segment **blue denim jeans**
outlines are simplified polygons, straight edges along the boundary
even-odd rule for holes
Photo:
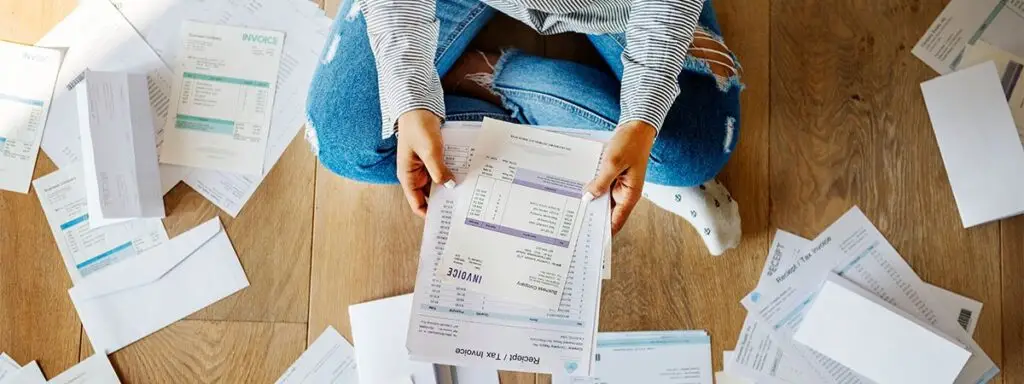
[[[368,39],[365,20],[352,0],[343,0],[308,95],[307,116],[312,140],[321,163],[336,174],[359,181],[382,184],[396,183],[396,137],[381,139],[381,118],[375,61]],[[496,67],[492,90],[501,96],[503,106],[460,95],[445,95],[446,119],[450,121],[479,121],[486,117],[523,124],[613,131],[620,115],[619,94],[625,38],[623,34],[589,35],[590,41],[611,68],[610,72],[573,62],[533,56],[513,51],[504,54]],[[739,94],[742,88],[737,78],[723,79],[714,77],[708,65],[690,56],[679,79],[682,92],[670,110],[653,148],[648,166],[647,181],[667,186],[695,186],[711,179],[722,169],[736,145],[740,131]],[[435,63],[440,76],[444,76],[467,47],[472,39],[497,12],[478,0],[438,0],[437,9],[440,31]],[[708,1],[700,18],[701,29],[715,36],[721,35],[714,11]]]

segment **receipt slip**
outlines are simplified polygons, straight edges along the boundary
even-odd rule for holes
[[[97,353],[50,380],[47,384],[121,384],[114,369],[106,355],[101,353]]]
[[[165,131],[165,141],[160,153],[160,161],[164,163],[253,175],[262,175],[275,94],[285,36],[280,32],[224,26],[187,21],[181,25],[182,48],[177,63],[170,114]]]
[[[353,347],[332,326],[328,326],[324,331],[278,380],[275,384],[358,384],[358,376]]]
[[[80,135],[82,141],[83,169],[90,221],[94,227],[140,218],[160,218],[165,217],[155,135],[154,118],[150,110],[149,94],[146,76],[141,74],[87,71],[82,84],[77,88]]]
[[[570,377],[564,374],[554,374],[552,384],[675,384],[680,383],[713,384],[710,337],[705,331],[655,331],[653,332],[604,332],[598,334],[597,345],[594,355],[594,377]]]
[[[118,264],[99,272],[92,278],[70,289],[69,293],[85,330],[98,353],[112,353],[248,286],[248,281],[227,235],[218,219],[214,218],[139,257]]]
[[[59,50],[35,47],[0,41],[0,190],[27,193],[34,168],[56,81],[62,58]]]
[[[358,369],[359,383],[393,383],[438,384],[433,364],[413,361],[406,346],[406,337],[409,326],[413,300],[413,294],[398,296],[349,306],[349,312],[352,335],[356,350],[356,365]]]
[[[994,63],[988,62],[925,82],[921,86],[936,138],[963,224],[965,228],[1024,213],[1024,165],[1024,150]]]
[[[983,40],[1019,56],[1024,56],[1024,42],[1020,32],[1024,27],[1024,2],[1016,0],[1012,1],[1002,0],[951,0],[911,51],[912,53],[941,74],[952,72],[964,58],[964,51],[967,45]]]
[[[47,383],[36,361],[32,361],[19,369],[6,376],[0,384],[45,384]]]
[[[824,283],[793,336],[793,340],[814,350],[879,384],[915,383],[928,384],[953,383],[971,355],[970,351],[953,339],[943,334],[928,324],[910,315],[837,275],[831,274]]]
[[[585,217],[588,201],[583,201],[584,187],[595,175],[603,148],[601,143],[488,119],[482,125],[471,157],[468,177],[456,189],[460,198],[451,223],[451,236],[445,248],[437,275],[446,283],[511,301],[543,308],[557,308],[561,300],[568,270]]]

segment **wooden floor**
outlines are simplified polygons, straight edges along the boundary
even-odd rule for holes
[[[917,85],[936,75],[909,52],[944,5],[944,0],[833,1],[801,0],[715,0],[727,40],[744,64],[743,130],[738,151],[720,178],[740,203],[744,233],[742,247],[717,258],[708,256],[698,237],[684,221],[643,202],[614,243],[614,277],[603,290],[600,325],[603,331],[689,329],[707,329],[712,335],[716,370],[721,368],[721,351],[732,347],[745,313],[737,301],[755,285],[773,231],[780,227],[811,238],[854,204],[860,206],[925,280],[985,302],[975,338],[1004,371],[995,382],[1024,384],[1024,217],[962,230]],[[126,383],[271,383],[328,324],[349,335],[347,305],[412,291],[422,223],[409,212],[397,188],[360,185],[335,177],[318,164],[298,137],[236,220],[228,217],[181,184],[166,199],[170,217],[164,221],[171,237],[219,213],[251,282],[251,287],[113,355],[114,364]],[[50,377],[92,354],[67,294],[70,282],[34,192],[26,195],[2,192],[0,196],[0,348],[22,363],[37,359]],[[0,0],[0,39],[32,43],[75,7],[77,0]],[[525,50],[572,59],[593,54],[569,37],[528,40]],[[548,377],[503,372],[503,383],[549,383]],[[483,34],[496,36],[518,27],[511,20],[499,19]],[[46,156],[39,156],[36,178],[55,169]],[[326,7],[331,15],[337,7],[329,1]]]

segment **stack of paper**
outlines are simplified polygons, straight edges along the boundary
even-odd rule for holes
[[[61,54],[58,50],[27,46],[0,41],[0,123],[0,190],[27,193],[48,114],[57,74],[61,64]]]
[[[45,378],[36,361],[34,361],[22,367],[7,355],[0,353],[0,384],[120,384],[118,377],[106,355],[102,354],[96,354],[48,381]]]
[[[749,311],[734,350],[726,353],[724,366],[727,378],[760,383],[829,383],[944,382],[933,377],[924,376],[908,381],[890,371],[879,370],[883,354],[869,345],[871,340],[878,340],[881,330],[902,327],[915,330],[921,339],[936,343],[932,346],[916,339],[900,345],[913,351],[904,354],[909,356],[887,357],[887,362],[922,356],[939,357],[970,355],[947,379],[953,383],[986,383],[1000,371],[971,337],[981,309],[980,303],[927,284],[920,279],[859,209],[853,208],[811,242],[781,231],[775,237],[757,287],[740,302]],[[868,312],[868,308],[877,315],[870,318],[854,315],[854,311]],[[844,325],[843,332],[835,332],[833,325],[843,321],[852,322]],[[935,345],[946,345],[949,355],[939,355]],[[891,321],[878,324],[882,312]],[[810,333],[826,329],[829,335]],[[819,305],[830,303],[843,308]]]
[[[704,331],[655,331],[651,332],[603,332],[598,334],[597,345],[594,355],[594,377],[572,377],[562,374],[553,375],[553,384],[630,384],[634,383],[655,384],[709,384],[713,383],[712,370],[710,336]]]
[[[408,329],[408,349],[412,359],[433,363],[507,370],[588,376],[592,373],[591,362],[595,340],[602,271],[605,260],[609,203],[606,196],[589,203],[574,253],[569,263],[565,282],[557,308],[550,309],[514,302],[445,283],[438,275],[458,201],[457,189],[434,188],[430,196],[412,308],[412,317]],[[446,162],[459,183],[465,183],[480,124],[447,124],[442,131],[445,145]],[[544,128],[594,140],[607,139],[608,132],[599,132]]]
[[[334,328],[329,326],[284,374],[278,379],[277,384],[358,384],[359,380],[353,347]]]

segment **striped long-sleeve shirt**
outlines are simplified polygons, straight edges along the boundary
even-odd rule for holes
[[[626,33],[626,48],[622,56],[623,69],[620,124],[633,121],[642,121],[660,129],[667,113],[680,91],[677,81],[693,37],[704,0],[480,0],[485,3],[532,27],[542,34],[573,32],[589,34]],[[362,10],[366,19],[370,40],[377,64],[383,125],[383,137],[388,138],[394,133],[396,120],[402,114],[413,109],[426,109],[443,118],[445,114],[442,87],[433,61],[438,42],[439,24],[435,16],[436,0],[361,0]]]

